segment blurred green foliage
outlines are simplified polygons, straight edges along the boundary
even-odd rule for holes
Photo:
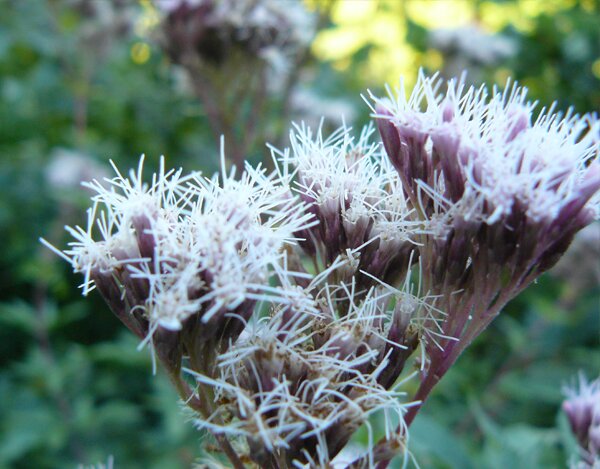
[[[94,294],[82,299],[75,287],[81,279],[36,240],[41,235],[60,247],[66,245],[62,225],[83,223],[87,194],[79,186],[57,187],[48,176],[49,162],[59,148],[84,154],[89,164],[104,167],[110,157],[123,169],[135,165],[140,154],[147,152],[151,168],[161,154],[167,155],[167,165],[213,172],[217,166],[216,145],[197,100],[178,85],[178,76],[150,37],[135,37],[135,20],[121,32],[60,0],[3,0],[0,18],[0,229],[4,246],[0,255],[0,468],[59,468],[105,461],[114,454],[116,468],[189,468],[199,455],[199,438],[180,411],[175,393],[160,371],[154,377],[148,350],[136,351],[137,344]],[[581,369],[593,378],[600,369],[600,323],[598,283],[590,287],[548,275],[513,302],[504,314],[478,339],[446,377],[414,424],[410,447],[422,468],[563,468],[574,445],[560,411],[561,387]],[[482,76],[492,81],[508,72],[531,89],[532,96],[545,104],[557,99],[560,109],[572,104],[581,112],[597,110],[600,105],[600,8],[596,1],[569,2],[556,11],[538,13],[526,31],[508,25],[501,31],[517,43],[516,54],[502,63],[483,67]],[[374,82],[364,71],[372,57],[369,44],[354,52],[341,73],[329,63],[311,60],[312,82],[319,94],[345,98],[360,108],[358,93]],[[426,27],[409,19],[402,46],[418,52],[415,66],[431,64]],[[140,40],[150,48],[148,61],[133,60],[131,50]],[[132,1],[123,3],[138,14],[142,7]],[[508,9],[516,2],[491,2]],[[360,121],[366,120],[368,110],[363,107]]]

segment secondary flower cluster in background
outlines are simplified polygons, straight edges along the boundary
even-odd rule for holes
[[[273,111],[286,122],[292,106],[292,93],[301,74],[300,70],[308,55],[308,49],[317,27],[316,15],[308,11],[302,2],[283,2],[275,0],[162,0],[155,3],[163,15],[155,34],[172,62],[183,69],[193,92],[201,102],[215,138],[225,134],[229,150],[227,157],[240,167],[257,145],[262,146],[268,134],[275,139],[278,132],[267,127],[268,117]]]
[[[594,469],[600,466],[600,378],[590,382],[582,375],[580,375],[578,385],[565,389],[566,399],[563,403],[563,410],[567,416],[570,426],[579,446],[579,452],[577,460],[570,465],[574,469]]]

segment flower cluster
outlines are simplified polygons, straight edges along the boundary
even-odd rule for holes
[[[242,167],[246,158],[264,147],[264,141],[272,138],[272,127],[266,124],[265,116],[273,117],[273,112],[286,122],[292,108],[291,97],[308,53],[309,44],[316,30],[316,16],[307,10],[303,2],[284,2],[277,0],[158,0],[156,5],[162,14],[155,31],[158,41],[173,64],[178,66],[183,85],[200,100],[215,140],[224,135],[227,141],[229,159],[237,168]]]
[[[279,262],[285,243],[293,241],[293,233],[306,226],[308,216],[282,186],[259,170],[249,170],[239,181],[225,174],[221,185],[217,178],[207,179],[197,172],[183,177],[181,170],[165,172],[163,159],[159,174],[154,174],[150,185],[142,181],[142,157],[138,171],[125,178],[120,173],[105,186],[96,180],[85,185],[96,192],[93,207],[89,209],[87,227],[67,228],[75,239],[64,254],[76,271],[84,274],[83,293],[87,294],[93,287],[97,288],[116,316],[136,335],[155,342],[155,348],[161,357],[167,357],[178,368],[182,353],[193,354],[199,343],[234,338],[240,333],[243,322],[249,318],[257,301],[270,300],[274,295],[267,282],[271,266]],[[219,337],[214,337],[213,330],[221,330]],[[188,342],[182,349],[179,340]],[[96,231],[101,240],[94,240]]]
[[[406,360],[419,341],[410,321],[428,307],[410,292],[409,282],[403,291],[371,290],[366,299],[358,301],[356,285],[329,284],[339,270],[347,270],[348,260],[338,256],[316,276],[291,267],[300,264],[297,235],[313,229],[317,222],[307,206],[290,193],[289,175],[266,175],[264,171],[248,167],[238,180],[231,174],[207,179],[197,172],[184,176],[181,171],[164,171],[164,160],[149,184],[143,183],[143,157],[136,172],[118,176],[103,183],[94,181],[85,185],[96,193],[86,227],[67,228],[74,240],[65,252],[56,251],[84,275],[83,293],[97,289],[116,316],[145,343],[149,343],[183,397],[196,413],[197,424],[218,436],[244,438],[248,457],[263,468],[285,461],[286,467],[311,464],[322,468],[337,454],[372,413],[383,412],[389,447],[376,457],[390,457],[404,447],[393,435],[393,428],[400,423],[408,405],[397,398],[402,395],[396,383]],[[191,389],[184,376],[193,377],[197,387]]]
[[[86,228],[68,228],[75,240],[61,255],[84,275],[84,294],[95,286],[118,318],[155,351],[186,404],[193,410],[196,426],[211,432],[236,469],[252,463],[259,467],[328,467],[362,425],[372,438],[370,415],[381,414],[386,435],[352,467],[384,467],[394,455],[407,449],[408,428],[424,400],[460,354],[514,296],[558,260],[575,234],[597,215],[600,165],[597,161],[600,126],[594,118],[543,112],[534,120],[523,90],[514,86],[488,97],[485,89],[467,88],[451,80],[444,95],[437,93],[442,83],[422,75],[412,95],[375,100],[373,108],[384,145],[372,142],[373,127],[366,127],[356,139],[345,126],[328,137],[301,124],[292,129],[289,149],[273,149],[274,173],[248,166],[238,179],[226,172],[222,154],[223,174],[212,178],[161,169],[144,184],[141,166],[127,178],[119,173],[105,185],[95,181],[87,185],[96,192]],[[421,380],[416,394],[407,399],[402,387],[413,363]],[[565,407],[579,436],[583,407],[575,401]],[[582,441],[587,451],[597,451],[593,427]]]
[[[579,378],[579,385],[574,387],[565,389],[565,393],[567,398],[563,403],[562,407],[567,417],[573,433],[576,438],[580,448],[580,460],[571,466],[575,469],[594,469],[600,466],[600,377],[592,382],[588,382],[582,374]]]
[[[399,354],[407,348],[399,343],[393,343],[390,338],[404,336],[410,314],[385,310],[380,297],[371,299],[341,316],[336,305],[320,306],[318,300],[290,314],[289,307],[284,307],[249,325],[247,330],[227,352],[219,356],[216,378],[195,374],[197,381],[213,389],[218,406],[208,419],[198,419],[198,427],[246,439],[253,460],[260,467],[325,467],[348,442],[355,431],[364,423],[371,433],[368,417],[374,413],[381,413],[387,438],[386,451],[366,456],[372,466],[384,457],[393,456],[403,444],[394,436],[394,427],[400,423],[407,406],[397,399],[403,395],[397,385]],[[399,302],[411,303],[409,299],[399,298]],[[330,299],[326,291],[320,294]]]
[[[425,290],[439,297],[438,305],[448,316],[443,322],[442,334],[448,338],[438,347],[431,347],[429,359],[434,362],[430,374],[433,381],[439,379],[461,352],[491,321],[506,303],[560,258],[577,232],[591,222],[598,214],[598,190],[600,186],[600,164],[597,160],[600,137],[600,124],[594,116],[559,115],[543,109],[534,120],[533,104],[526,101],[526,90],[509,83],[504,92],[494,91],[490,97],[485,87],[468,89],[459,81],[449,80],[445,94],[438,93],[443,82],[421,74],[413,93],[407,97],[401,89],[397,96],[383,99],[374,98],[374,111],[387,154],[401,178],[403,190],[416,217],[425,223],[429,233],[418,239]]]
[[[204,61],[217,65],[226,61],[231,54],[240,50],[252,57],[257,57],[269,60],[277,50],[290,54],[306,47],[312,38],[312,33],[314,28],[312,18],[300,4],[270,0],[158,0],[157,5],[166,15],[164,26],[167,52],[175,62],[180,62],[183,53],[192,50],[198,53]]]
[[[291,189],[300,196],[320,223],[301,233],[301,245],[307,254],[328,265],[339,256],[347,258],[348,264],[344,281],[348,282],[356,275],[360,287],[370,286],[374,277],[390,284],[403,278],[415,259],[413,253],[416,233],[423,233],[423,224],[412,216],[413,209],[408,205],[397,173],[382,153],[380,144],[370,142],[374,130],[371,126],[364,128],[357,140],[351,134],[351,129],[344,126],[325,139],[320,129],[314,137],[310,128],[298,125],[290,134],[291,148],[283,152],[273,151],[284,174],[291,182]]]

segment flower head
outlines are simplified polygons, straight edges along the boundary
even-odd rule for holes
[[[553,113],[553,107],[533,116],[535,104],[527,101],[525,89],[509,83],[503,92],[465,86],[461,81],[451,80],[446,83],[420,73],[417,84],[409,96],[401,86],[396,93],[382,99],[374,97],[373,110],[386,152],[399,176],[410,219],[421,222],[427,229],[415,239],[425,292],[436,300],[437,311],[422,320],[425,330],[436,332],[424,344],[426,362],[420,396],[426,395],[462,352],[493,319],[508,302],[560,258],[577,232],[598,216],[600,180],[600,123],[596,116]]]
[[[581,463],[575,466],[583,468],[595,468],[596,464],[600,464],[600,378],[590,382],[586,379],[584,375],[580,374],[579,381],[577,386],[565,388],[566,399],[562,405],[563,410],[567,416],[571,429],[577,440],[581,449]]]
[[[411,211],[402,192],[399,177],[387,159],[381,156],[380,144],[369,142],[374,128],[366,127],[356,139],[351,135],[351,129],[344,126],[325,139],[320,128],[314,135],[310,128],[300,125],[290,134],[291,148],[281,152],[274,149],[274,155],[278,158],[283,176],[289,179],[292,191],[298,193],[320,223],[300,234],[305,240],[301,244],[305,251],[329,266],[339,255],[348,259],[346,281],[351,281],[352,275],[357,274],[367,287],[371,281],[360,273],[365,272],[385,280],[400,276],[406,272],[414,245],[414,234],[423,231],[423,224],[411,218]]]
[[[166,37],[165,46],[172,59],[177,62],[187,60],[182,55],[188,51],[195,51],[202,60],[215,65],[219,65],[228,60],[229,56],[239,49],[250,56],[270,60],[280,60],[274,56],[276,51],[280,53],[291,54],[304,49],[310,41],[314,32],[313,18],[301,4],[285,3],[269,0],[160,0],[156,4],[165,14],[164,28]]]
[[[600,186],[600,163],[597,159],[600,146],[600,123],[594,115],[580,117],[569,112],[564,116],[545,109],[534,119],[533,110],[535,103],[526,102],[526,90],[509,83],[504,93],[494,89],[490,96],[486,88],[467,88],[459,81],[449,80],[445,94],[439,93],[442,83],[434,77],[426,77],[421,73],[417,85],[409,98],[401,88],[396,97],[375,100],[374,109],[386,151],[401,178],[403,190],[420,217],[429,220],[438,238],[435,257],[443,259],[438,281],[449,283],[458,289],[465,287],[462,275],[483,256],[499,271],[508,265],[513,277],[533,272],[537,275],[552,266],[564,252],[575,234],[598,215],[598,190]]]
[[[289,150],[272,150],[277,169],[271,174],[247,166],[240,177],[224,172],[211,178],[164,169],[164,161],[147,184],[142,175],[143,158],[136,172],[104,181],[86,184],[95,192],[86,227],[67,228],[74,239],[64,253],[52,248],[84,276],[84,295],[96,287],[116,316],[145,343],[150,342],[184,400],[195,412],[197,426],[210,430],[236,467],[243,465],[227,439],[239,440],[247,457],[260,467],[327,467],[359,427],[365,426],[372,439],[369,417],[374,413],[382,414],[386,437],[356,463],[372,467],[406,448],[407,430],[419,406],[458,357],[509,301],[560,257],[576,232],[598,214],[600,124],[595,117],[561,116],[545,110],[534,118],[524,90],[513,85],[504,92],[468,88],[453,80],[440,95],[441,82],[421,75],[413,94],[375,100],[374,109],[384,146],[371,142],[372,127],[365,128],[356,139],[345,125],[327,138],[304,125],[294,126]],[[594,462],[599,448],[598,384],[581,381],[579,390],[570,392],[564,408],[582,447]],[[401,377],[410,358],[418,353],[420,384],[412,403],[399,401]],[[218,5],[198,0],[181,4],[209,17]],[[197,382],[194,390],[183,377],[182,370]]]
[[[290,323],[285,309],[275,310],[271,315],[249,323],[247,330],[231,348],[219,356],[217,377],[191,372],[201,386],[211,387],[215,397],[215,410],[209,417],[197,419],[197,425],[214,432],[246,438],[250,457],[261,467],[269,467],[275,460],[284,460],[292,467],[325,467],[347,443],[354,432],[362,425],[369,427],[369,416],[376,412],[382,413],[387,435],[391,440],[394,426],[401,422],[407,405],[398,399],[403,394],[393,385],[396,379],[389,379],[390,368],[396,366],[391,360],[393,346],[401,350],[407,348],[388,339],[388,335],[393,325],[379,298],[372,298],[343,317],[337,316],[335,300],[326,290],[306,291],[307,295],[316,294],[316,301],[306,303],[307,309],[295,312],[304,319]],[[329,301],[320,302],[323,294]],[[371,462],[377,455],[369,454]],[[287,333],[281,334],[283,325]]]
[[[151,338],[158,329],[193,335],[194,341],[233,337],[241,332],[241,320],[249,318],[257,301],[279,299],[275,291],[268,286],[271,269],[282,262],[285,244],[294,241],[294,233],[309,226],[310,217],[282,185],[259,169],[249,169],[238,181],[225,173],[221,182],[218,177],[207,179],[196,172],[183,177],[181,170],[165,172],[162,161],[160,171],[152,176],[152,182],[147,184],[142,181],[142,157],[138,170],[127,178],[119,173],[105,185],[95,180],[87,186],[96,191],[93,208],[89,210],[87,228],[67,228],[76,240],[61,255],[71,263],[75,271],[85,273],[84,295],[96,286],[115,314],[137,335]]]

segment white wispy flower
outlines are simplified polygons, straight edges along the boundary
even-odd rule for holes
[[[74,270],[85,274],[84,295],[101,283],[101,293],[114,296],[107,300],[111,306],[121,303],[131,314],[134,310],[150,323],[150,333],[158,326],[171,330],[180,330],[188,317],[198,314],[205,324],[215,315],[234,311],[246,302],[253,305],[256,301],[277,299],[277,295],[268,286],[270,269],[281,262],[285,244],[294,242],[296,232],[310,226],[311,215],[304,212],[303,207],[273,175],[267,175],[264,170],[248,168],[239,181],[232,174],[206,179],[196,172],[182,177],[182,170],[165,172],[163,159],[159,172],[153,175],[150,185],[143,182],[143,157],[136,173],[132,172],[127,179],[116,170],[118,176],[103,183],[95,181],[86,185],[95,191],[94,206],[88,213],[87,228],[66,228],[76,239],[61,255],[73,265]],[[116,282],[118,288],[110,290],[105,284]],[[249,306],[244,314],[250,314],[252,310]]]
[[[278,163],[282,177],[290,181],[291,190],[297,193],[309,205],[309,209],[321,223],[301,234],[307,240],[301,244],[309,254],[318,256],[324,263],[331,263],[339,254],[356,260],[355,268],[348,271],[349,275],[356,273],[361,269],[381,278],[398,275],[407,267],[406,261],[413,247],[413,235],[424,231],[423,223],[414,220],[402,191],[399,177],[387,158],[382,157],[380,144],[370,142],[374,128],[370,126],[363,129],[357,139],[351,134],[351,128],[343,126],[328,137],[324,137],[320,128],[315,133],[306,125],[297,125],[290,134],[291,148],[281,151],[273,149],[273,154]]]
[[[557,261],[568,247],[574,235],[597,216],[600,184],[600,123],[595,115],[554,114],[554,106],[534,116],[535,103],[527,102],[525,89],[509,82],[504,90],[468,87],[460,80],[443,81],[420,72],[416,86],[410,94],[406,92],[403,85],[383,99],[372,96],[372,108],[386,152],[399,176],[411,217],[425,225],[429,230],[415,236],[415,255],[431,306],[413,327],[419,324],[422,331],[421,383],[414,399],[424,401],[440,379],[469,345],[491,322],[508,302]],[[414,406],[404,418],[409,426],[419,408]]]
[[[456,291],[466,287],[461,279],[471,264],[481,275],[493,267],[511,265],[514,284],[528,284],[532,280],[519,277],[526,273],[536,275],[552,266],[564,252],[576,233],[598,216],[600,180],[600,123],[594,114],[580,117],[569,112],[564,116],[549,109],[533,117],[534,104],[526,101],[526,90],[509,82],[504,93],[494,89],[490,95],[486,88],[466,87],[461,81],[449,80],[444,93],[440,93],[443,83],[435,77],[426,77],[422,72],[412,93],[408,97],[401,85],[396,94],[382,99],[374,98],[374,110],[387,154],[401,177],[403,188],[416,215],[427,222],[437,241],[425,242],[430,246],[420,250],[428,259],[424,266],[437,284],[445,283]],[[488,252],[483,260],[483,245]]]
[[[478,207],[475,213],[466,211],[466,217],[474,217],[490,224],[510,215],[516,206],[534,223],[547,222],[570,215],[577,215],[568,208],[577,200],[588,201],[600,186],[600,169],[597,160],[600,138],[600,123],[595,115],[578,116],[569,111],[565,116],[554,112],[554,106],[533,117],[534,103],[526,101],[527,90],[508,82],[504,93],[494,89],[490,95],[486,88],[466,87],[461,81],[449,80],[445,94],[439,92],[444,83],[435,76],[427,78],[422,72],[411,95],[407,97],[402,86],[385,99],[374,98],[374,109],[389,156],[416,196],[420,186],[429,186],[428,195],[447,207],[460,203],[462,198],[470,197],[472,202],[462,210],[468,211],[476,203]],[[597,201],[591,201],[587,208],[597,210]]]
[[[383,415],[387,435],[392,438],[393,429],[401,421],[407,405],[399,400],[403,395],[396,387],[387,388],[378,382],[379,376],[389,364],[389,352],[382,359],[386,339],[382,336],[377,342],[377,350],[369,337],[368,327],[380,319],[380,311],[368,306],[345,318],[337,318],[335,325],[335,334],[320,342],[315,337],[323,334],[323,318],[309,310],[304,321],[297,321],[292,324],[284,317],[286,312],[282,310],[248,325],[245,333],[218,360],[219,376],[211,377],[188,370],[200,385],[211,387],[216,407],[210,416],[196,420],[198,427],[209,429],[215,433],[247,438],[251,458],[260,465],[269,465],[271,461],[282,460],[296,467],[326,467],[329,462],[346,444],[353,433],[362,425],[366,425],[370,431],[369,416],[377,411]],[[344,330],[354,335],[357,342],[351,356],[341,356],[339,343],[343,340]],[[371,369],[370,374],[360,369],[368,363]],[[362,332],[357,331],[362,327],[367,328]],[[334,329],[330,323],[326,328]]]

